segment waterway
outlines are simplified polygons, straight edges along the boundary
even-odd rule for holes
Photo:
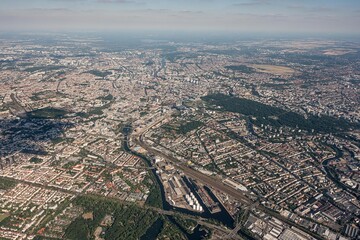
[[[160,218],[159,218],[150,226],[152,227],[149,227],[144,235],[140,237],[140,240],[156,240],[158,236],[163,228],[164,224],[164,221]]]
[[[188,233],[188,231],[181,226],[172,216],[168,216],[167,219],[179,229],[188,239],[193,240],[201,240],[208,236],[211,233],[204,229],[203,230],[201,225],[197,225],[193,230],[192,233]],[[158,236],[162,230],[164,226],[164,220],[160,218],[159,218],[149,227],[144,235],[140,237],[140,240],[156,240]]]
[[[350,188],[339,180],[335,173],[334,174],[332,170],[331,172],[331,167],[328,165],[333,161],[335,161],[342,157],[343,157],[344,153],[345,152],[334,145],[330,146],[333,148],[336,153],[336,156],[325,160],[322,163],[323,169],[324,169],[327,176],[340,188],[344,190],[346,190],[356,196],[357,199],[360,200],[360,196],[359,193]],[[352,154],[354,153],[351,153],[349,150],[350,154]]]
[[[198,199],[200,204],[203,206],[204,212],[196,212],[181,208],[175,207],[169,204],[166,200],[164,188],[161,181],[159,177],[156,173],[156,169],[150,169],[157,183],[160,188],[162,201],[162,208],[169,211],[169,210],[191,215],[195,216],[199,216],[203,218],[212,219],[216,220],[229,228],[234,228],[234,220],[226,210],[221,203],[211,191],[208,187],[205,191],[208,191],[209,195],[214,201],[218,203],[221,210],[220,212],[212,214],[201,200],[199,196],[196,191],[196,186],[187,179],[185,181],[188,186],[194,193],[194,194]],[[208,233],[200,227],[202,225],[198,225],[194,230],[192,234],[187,233],[187,231],[180,226],[171,216],[168,216],[169,221],[176,225],[189,239],[199,240],[205,238]],[[129,135],[131,131],[131,126],[128,125],[124,127],[123,132],[125,136],[124,139],[124,144],[123,144],[125,151],[129,152],[134,155],[138,156],[146,162],[148,166],[153,166],[150,160],[144,156],[132,151],[129,147],[127,140]]]
[[[234,226],[234,220],[221,203],[207,186],[205,189],[209,194],[213,201],[219,204],[221,211],[216,213],[211,213],[201,199],[198,193],[198,188],[196,184],[192,180],[185,177],[184,176],[184,181],[194,194],[197,199],[204,210],[204,212],[200,214],[201,217],[206,218],[211,218],[216,220],[220,222],[229,228],[235,227]]]
[[[210,234],[209,232],[202,228],[202,226],[198,224],[193,230],[192,233],[188,233],[186,229],[183,228],[172,216],[168,216],[168,220],[176,226],[177,226],[180,231],[190,240],[200,240],[204,239]]]

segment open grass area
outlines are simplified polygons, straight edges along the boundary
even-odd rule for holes
[[[11,215],[7,213],[0,213],[0,223],[8,217]]]
[[[12,188],[16,186],[16,182],[12,180],[0,177],[0,189],[5,190]]]
[[[239,72],[250,74],[251,73],[255,73],[255,69],[251,67],[244,65],[232,65],[230,66],[225,66],[226,69],[234,71]]]
[[[45,108],[37,109],[33,111],[28,113],[28,117],[30,118],[47,119],[59,119],[65,117],[65,116],[68,112],[66,110],[47,107]]]
[[[268,73],[276,75],[290,75],[294,73],[295,71],[291,68],[285,66],[267,65],[257,64],[252,65],[250,66],[254,68],[259,72]]]
[[[356,51],[351,49],[339,48],[335,48],[337,49],[330,49],[324,50],[323,54],[329,56],[339,56],[351,53],[356,53]]]
[[[191,131],[196,129],[204,125],[204,123],[200,121],[195,120],[191,120],[191,121],[181,123],[173,124],[165,124],[161,127],[168,131],[174,131],[178,133],[179,134],[186,134]]]

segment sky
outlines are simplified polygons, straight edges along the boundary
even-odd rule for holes
[[[360,0],[0,0],[0,31],[37,31],[115,31],[128,30],[215,31],[250,32],[261,33],[333,33],[360,34]]]

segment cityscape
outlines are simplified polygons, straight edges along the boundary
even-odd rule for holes
[[[205,239],[360,240],[360,37],[315,36],[287,36],[277,37],[257,35],[201,36],[154,34],[79,32],[43,32],[37,33],[0,31],[0,240],[48,239],[143,240],[169,239],[198,240]],[[261,1],[250,1],[243,4],[266,4]],[[96,1],[108,6],[116,1]]]

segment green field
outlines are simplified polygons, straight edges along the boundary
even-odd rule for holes
[[[5,190],[15,187],[16,183],[15,181],[7,179],[0,177],[0,189]]]
[[[193,120],[193,121],[186,122],[179,124],[169,125],[171,124],[165,124],[161,127],[164,129],[171,132],[172,131],[174,131],[178,133],[179,134],[186,134],[191,131],[196,129],[204,125],[204,123],[200,121]]]
[[[112,74],[112,72],[110,71],[105,71],[95,70],[91,70],[85,73],[89,73],[93,75],[98,77],[105,78],[107,76]]]
[[[0,223],[8,217],[11,215],[7,213],[1,213],[0,216]]]
[[[31,163],[37,164],[42,162],[43,160],[39,158],[35,157],[33,157],[28,161]]]
[[[48,108],[37,109],[31,112],[28,112],[28,116],[29,118],[48,119],[59,119],[65,117],[66,113],[67,115],[68,113],[66,110],[53,108],[46,107]]]
[[[254,68],[246,66],[247,65],[232,65],[230,66],[225,66],[226,69],[239,72],[250,74],[250,73],[254,73],[257,71]]]
[[[43,71],[51,71],[58,70],[66,68],[65,66],[58,66],[52,65],[49,65],[45,66],[36,66],[28,68],[27,67],[24,71],[32,73],[34,72]]]

